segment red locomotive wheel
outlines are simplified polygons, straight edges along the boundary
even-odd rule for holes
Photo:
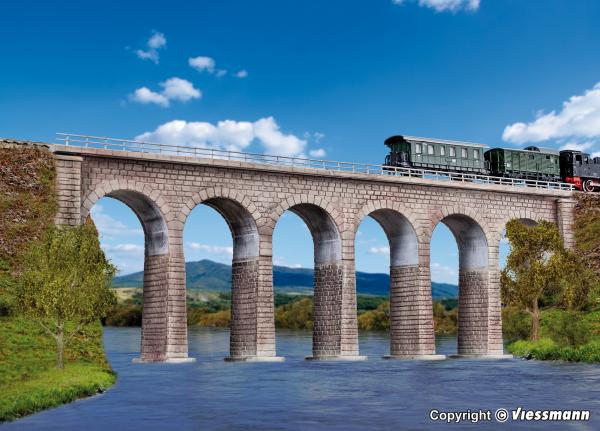
[[[587,192],[592,192],[594,191],[594,187],[591,180],[588,179],[583,182],[583,190]]]

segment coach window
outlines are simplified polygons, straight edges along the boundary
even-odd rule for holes
[[[468,158],[468,150],[466,148],[462,148],[461,155],[462,158]]]
[[[434,146],[432,145],[428,145],[427,147],[427,151],[429,155],[434,155]]]
[[[478,160],[479,158],[479,150],[477,149],[476,148],[473,152],[473,156],[475,160]]]
[[[455,157],[456,155],[456,148],[454,147],[450,147],[450,157]]]
[[[439,147],[440,151],[440,156],[445,156],[445,147],[443,146],[441,146]]]
[[[415,153],[419,154],[423,151],[422,150],[421,144],[417,143],[416,145],[415,143]]]

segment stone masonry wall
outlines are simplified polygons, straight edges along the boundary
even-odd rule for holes
[[[315,266],[314,271],[314,302],[313,325],[313,357],[317,358],[321,357],[338,356],[341,352],[341,318],[342,296],[343,266],[337,262],[333,264],[320,264]]]
[[[237,262],[233,262],[232,267],[232,294],[230,344],[230,353],[231,357],[251,357],[256,355],[257,343],[256,344],[257,332],[257,327],[256,323],[257,317],[257,290],[259,278],[259,261],[258,259]]]
[[[459,270],[459,297],[458,330],[458,355],[480,355],[488,353],[488,330],[490,324],[495,322],[488,321],[488,303],[489,299],[488,282],[488,269],[480,269],[478,270]]]
[[[167,341],[167,311],[168,277],[169,255],[158,255],[152,256],[146,255],[144,265],[144,279],[143,302],[142,327],[141,358],[144,361],[161,361],[166,359]]]
[[[411,356],[430,355],[435,353],[435,341],[433,321],[431,291],[429,285],[419,277],[420,269],[418,265],[390,267],[390,351],[392,356]]]

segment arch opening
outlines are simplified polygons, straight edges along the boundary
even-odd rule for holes
[[[229,198],[215,197],[206,200],[197,205],[188,216],[184,228],[184,238],[188,255],[192,253],[199,259],[205,259],[231,265],[229,321],[230,360],[247,360],[260,356],[259,323],[259,310],[262,306],[259,288],[259,247],[260,243],[257,225],[251,213],[241,203]],[[187,280],[191,283],[198,283],[209,290],[218,291],[224,289],[222,276],[213,277],[213,273],[226,271],[221,265],[204,262]],[[215,322],[227,323],[228,304],[224,301],[214,313]],[[269,350],[274,351],[274,342]],[[199,318],[201,314],[193,314]],[[192,304],[196,306],[203,304]]]
[[[170,259],[169,250],[169,231],[164,217],[158,206],[152,199],[137,191],[121,189],[109,192],[104,197],[108,199],[115,199],[132,211],[141,225],[144,236],[143,255],[137,241],[132,243],[128,233],[137,230],[123,224],[119,218],[125,218],[122,213],[116,218],[104,213],[104,226],[97,224],[100,235],[107,229],[112,229],[118,243],[108,246],[107,252],[112,259],[117,259],[117,266],[124,260],[124,253],[130,254],[140,252],[139,258],[143,259],[142,306],[140,361],[147,362],[163,361],[173,358],[187,358],[187,344],[186,337],[182,340],[171,340],[169,330],[169,321],[170,317],[168,312]],[[118,213],[119,209],[113,205],[111,210]],[[91,214],[93,219],[96,212],[92,208]],[[140,270],[139,265],[136,261],[135,269]],[[171,298],[172,303],[176,302],[176,298]],[[130,271],[135,268],[125,267]]]
[[[460,357],[485,357],[502,355],[501,313],[500,306],[499,275],[497,269],[490,267],[490,258],[494,263],[497,258],[497,246],[490,247],[486,233],[480,224],[472,218],[463,214],[451,214],[440,221],[448,227],[456,242],[458,249],[458,344],[457,352]]]
[[[423,268],[419,261],[419,242],[415,228],[407,217],[395,210],[383,208],[372,211],[368,215],[385,234],[389,247],[376,246],[368,249],[376,253],[389,256],[389,317],[390,351],[386,358],[410,359],[415,358],[442,359],[435,355],[431,294],[430,286],[426,278],[421,276]],[[366,314],[359,317],[362,326],[381,321],[384,304],[371,313],[373,320]],[[369,243],[375,236],[375,232],[369,230],[366,220],[359,226],[366,226],[356,243]],[[367,231],[370,237],[364,237]],[[385,329],[381,327],[373,329]]]
[[[418,265],[418,242],[415,230],[409,220],[403,215],[395,210],[385,209],[378,209],[368,215],[376,221],[377,221],[384,231],[389,241],[390,253],[390,267]]]
[[[250,212],[239,203],[230,199],[224,198],[212,198],[201,203],[219,212],[229,227],[233,241],[233,260],[235,261],[256,258],[259,256],[259,236],[257,226]]]
[[[299,204],[291,207],[289,210],[300,217],[304,221],[312,235],[314,247],[314,259],[315,265],[336,262],[341,260],[341,237],[338,229],[332,217],[323,209],[313,204]]]
[[[139,192],[128,190],[116,190],[107,194],[106,196],[120,201],[129,207],[137,216],[141,224],[145,234],[145,244],[146,252],[151,256],[164,254],[168,253],[168,229],[164,218],[158,206],[151,200]]]
[[[479,224],[474,220],[466,215],[454,214],[447,217],[441,220],[451,231],[457,243],[459,251],[459,270],[485,268],[488,266],[488,242],[485,233]]]
[[[344,272],[342,261],[341,235],[337,225],[332,216],[324,209],[316,205],[308,203],[292,205],[288,210],[300,218],[312,236],[314,270],[312,283],[313,287],[312,326],[313,338],[311,359],[318,359],[342,356],[342,330],[343,288]],[[287,246],[289,252],[296,254],[299,247],[290,248],[289,242]],[[277,230],[280,220],[278,220],[275,227],[274,237],[278,235]],[[284,258],[276,255],[276,260],[289,259],[289,255]],[[278,250],[280,244],[274,244],[274,252]],[[299,303],[298,307],[304,308],[307,304]],[[301,238],[293,244],[302,244]],[[302,230],[296,229],[295,235]]]

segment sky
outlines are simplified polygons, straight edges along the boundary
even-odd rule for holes
[[[41,1],[22,0],[0,4],[0,136],[54,142],[58,132],[141,139],[185,145],[378,164],[385,158],[384,139],[393,134],[403,134],[478,142],[493,146],[521,147],[532,144],[552,148],[574,148],[600,154],[600,2],[543,0],[327,0],[197,1],[193,2]],[[92,210],[107,253],[123,273],[142,269],[143,235],[132,211],[107,197]],[[231,258],[231,237],[223,220],[212,209],[200,207],[193,212],[185,229],[186,260],[207,258],[228,263]],[[307,229],[294,214],[286,214],[277,226],[274,241],[274,263],[289,266],[312,266],[312,244]],[[387,273],[389,261],[385,236],[376,223],[368,219],[360,226],[356,244],[358,270]],[[457,283],[457,247],[446,227],[437,227],[432,245],[432,280]]]

